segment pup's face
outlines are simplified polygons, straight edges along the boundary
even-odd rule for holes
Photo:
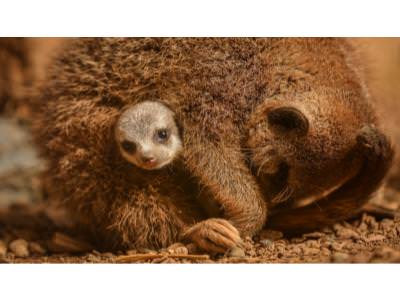
[[[356,168],[355,163],[349,153],[355,144],[358,131],[362,127],[362,122],[343,101],[338,101],[339,95],[323,95],[311,92],[300,95],[286,96],[267,100],[256,108],[249,123],[249,136],[247,141],[250,157],[250,163],[264,190],[268,193],[274,189],[277,197],[291,197],[297,199],[301,199],[320,196],[330,189],[335,189],[351,176]]]
[[[117,121],[115,128],[115,138],[121,154],[126,160],[140,168],[148,170],[159,169],[169,164],[178,156],[182,149],[181,139],[174,118],[174,113],[167,107],[161,103],[157,102],[146,101],[129,107],[124,110]]]

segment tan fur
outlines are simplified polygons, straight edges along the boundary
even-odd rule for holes
[[[140,39],[80,39],[66,49],[56,63],[44,88],[40,104],[46,103],[38,117],[39,122],[36,130],[43,152],[50,161],[48,177],[54,182],[52,193],[66,200],[66,204],[107,246],[111,243],[117,247],[145,246],[158,247],[177,239],[180,233],[196,242],[204,248],[219,252],[240,242],[236,229],[222,219],[211,219],[199,222],[193,200],[188,198],[200,183],[200,191],[212,197],[221,209],[221,216],[232,222],[242,235],[253,235],[264,225],[270,198],[264,199],[266,184],[260,187],[244,154],[248,125],[253,112],[272,97],[302,95],[312,116],[318,116],[318,102],[335,104],[329,115],[322,111],[322,115],[327,121],[320,135],[316,132],[315,139],[322,145],[333,143],[328,149],[335,150],[339,144],[339,152],[309,148],[310,153],[323,153],[321,164],[318,174],[330,174],[330,170],[354,146],[356,138],[355,128],[362,128],[359,119],[352,117],[365,114],[366,124],[374,123],[374,117],[364,99],[364,91],[356,72],[352,71],[350,56],[346,55],[347,44],[340,39],[198,38],[144,38]],[[148,100],[153,101],[163,100],[177,115],[177,120],[183,128],[183,167],[176,166],[173,173],[148,174],[133,169],[117,155],[112,140],[112,132],[116,119],[124,106]],[[301,183],[303,175],[308,183],[314,178],[322,189],[341,179],[353,176],[357,169],[341,167],[343,174],[334,172],[326,185],[308,167],[301,168],[301,160],[309,158],[294,155],[299,172],[293,182]],[[329,134],[329,128],[341,128],[340,120],[348,122],[351,134],[344,130],[342,139],[334,139]],[[345,105],[336,105],[337,98],[354,100]],[[315,190],[315,185],[303,187],[303,193],[308,194]],[[335,121],[338,113],[344,113],[342,119]],[[188,179],[188,173],[195,182],[194,187]],[[249,144],[252,149],[261,145]],[[302,186],[297,184],[297,190],[301,192]],[[330,121],[340,125],[331,126]],[[190,209],[180,209],[189,205]]]
[[[39,117],[38,133],[45,154],[51,162],[49,176],[54,182],[54,192],[60,195],[70,195],[66,200],[68,206],[77,214],[89,219],[102,219],[100,225],[91,225],[101,234],[103,227],[97,228],[104,223],[119,229],[119,236],[127,236],[133,228],[113,226],[119,222],[120,215],[111,213],[122,210],[129,214],[130,209],[139,215],[142,208],[134,206],[138,199],[143,199],[147,193],[154,199],[161,197],[159,188],[139,190],[134,180],[125,180],[125,172],[117,173],[113,166],[114,155],[110,151],[110,132],[123,106],[149,100],[162,100],[176,112],[178,121],[184,129],[183,138],[185,167],[208,194],[212,196],[223,209],[223,216],[232,222],[242,235],[253,235],[263,226],[266,216],[265,202],[241,151],[241,131],[245,122],[243,118],[250,111],[252,102],[262,99],[265,86],[261,80],[262,61],[260,55],[268,44],[268,39],[81,39],[66,50],[56,64],[47,84],[43,89],[43,102],[46,106]],[[215,248],[213,236],[220,235],[222,244],[231,246],[240,241],[237,231],[227,223],[212,220],[204,223],[204,227],[209,228],[211,223],[215,225],[216,231],[207,237],[199,224],[184,234],[200,244],[209,243],[209,248]],[[149,230],[156,227],[155,219],[139,222],[133,213],[127,224],[136,223]],[[179,184],[173,179],[171,184],[166,184],[166,197],[171,194],[170,187]],[[137,245],[134,237],[124,245]],[[161,236],[165,244],[174,238]],[[146,239],[149,246],[156,245],[152,239]],[[156,179],[147,177],[149,186]],[[153,214],[157,215],[157,208],[153,206]],[[102,216],[106,211],[108,216],[103,220]],[[174,224],[164,224],[167,228]],[[183,187],[186,183],[178,182]],[[172,215],[170,222],[175,222]],[[129,202],[132,207],[124,205]]]
[[[363,77],[357,54],[349,42],[342,39],[288,39],[277,42],[274,49],[267,53],[271,64],[266,73],[266,78],[271,88],[270,94],[255,110],[249,123],[249,137],[247,143],[249,150],[251,163],[272,206],[276,206],[275,213],[266,225],[279,230],[294,231],[304,231],[314,229],[353,216],[380,185],[390,166],[393,153],[390,144],[384,134],[374,128],[379,125],[373,108],[371,97]],[[300,112],[307,120],[309,128],[306,134],[301,134],[295,131],[276,132],[267,121],[267,114],[280,107],[293,108]],[[311,204],[303,208],[289,209],[301,205],[302,200],[308,200]],[[360,145],[359,139],[365,139],[364,145]],[[365,135],[364,130],[372,132]]]

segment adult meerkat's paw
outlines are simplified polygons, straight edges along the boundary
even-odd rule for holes
[[[223,219],[213,218],[198,223],[189,228],[184,234],[184,238],[189,239],[198,245],[202,249],[208,252],[217,253],[224,253],[228,250],[235,247],[241,247],[243,243],[239,233],[237,229],[229,222]]]

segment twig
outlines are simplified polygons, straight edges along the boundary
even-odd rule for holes
[[[370,203],[366,203],[368,204],[364,205],[360,212],[362,215],[362,213],[366,213],[374,216],[381,219],[384,218],[391,218],[400,217],[400,212],[395,210],[389,209],[385,207],[376,204]]]
[[[87,243],[70,237],[62,233],[58,232],[56,232],[53,236],[51,240],[50,242],[49,240],[48,247],[49,247],[51,251],[55,252],[78,253],[90,252],[93,248],[92,246]]]
[[[155,254],[138,254],[122,256],[117,257],[115,261],[117,262],[124,263],[135,262],[143,260],[155,259],[160,258],[165,258],[185,259],[192,260],[205,260],[209,259],[209,255],[193,255],[187,254],[189,255],[179,254],[162,254],[159,253]]]

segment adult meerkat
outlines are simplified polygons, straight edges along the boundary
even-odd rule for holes
[[[362,95],[361,84],[347,62],[349,55],[344,49],[345,42],[340,39],[297,39],[241,38],[235,39],[207,38],[160,39],[154,38],[138,39],[80,39],[67,48],[56,63],[46,85],[43,89],[43,99],[48,104],[38,117],[39,123],[37,130],[43,150],[51,164],[49,177],[53,182],[54,192],[70,196],[65,203],[79,215],[85,213],[89,220],[103,214],[107,216],[105,224],[121,224],[121,219],[124,226],[111,226],[101,228],[120,228],[112,234],[126,237],[125,242],[134,244],[134,236],[129,236],[129,229],[137,220],[144,221],[136,216],[143,207],[123,217],[117,213],[124,206],[128,212],[133,199],[159,196],[172,192],[158,187],[150,191],[148,187],[140,189],[132,185],[129,172],[120,172],[112,145],[114,125],[123,107],[145,101],[162,99],[175,112],[184,130],[183,139],[183,154],[184,170],[196,179],[197,183],[204,188],[221,208],[221,216],[232,222],[242,236],[255,234],[265,223],[269,199],[265,200],[260,185],[247,162],[243,149],[249,120],[256,107],[275,95],[283,94],[292,86],[297,86],[297,93],[317,91],[316,96],[327,87],[343,94],[350,93]],[[199,222],[188,231],[193,239],[206,249],[214,247],[224,248],[224,241],[237,241],[237,233],[226,224],[218,222],[207,223]],[[138,179],[145,187],[147,182],[154,182],[154,177],[143,176]],[[352,175],[352,170],[343,174],[335,173],[341,180]],[[339,148],[344,152],[354,146],[355,139],[351,139],[350,145]],[[338,178],[332,178],[325,187],[338,183]]]
[[[391,164],[393,151],[387,137],[378,129],[379,123],[374,109],[371,105],[372,100],[362,76],[355,52],[347,41],[339,39],[295,39],[291,40],[277,40],[274,47],[268,54],[270,66],[265,73],[265,78],[270,84],[270,93],[254,110],[249,122],[249,130],[247,144],[250,162],[271,206],[275,206],[267,225],[268,227],[293,232],[312,230],[353,216],[379,187]]]

